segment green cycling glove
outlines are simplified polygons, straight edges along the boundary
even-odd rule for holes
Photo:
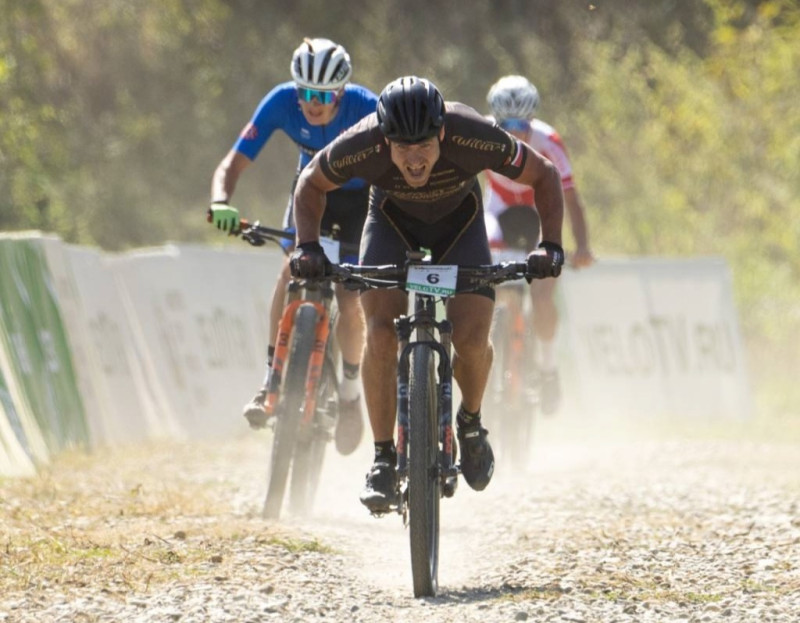
[[[238,209],[222,203],[212,203],[210,207],[211,215],[211,221],[217,228],[230,234],[236,233],[240,228],[240,218]]]

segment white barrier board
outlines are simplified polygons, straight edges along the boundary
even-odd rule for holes
[[[124,287],[135,331],[144,345],[145,367],[152,376],[148,381],[158,390],[159,404],[175,418],[186,435],[200,437],[227,435],[246,429],[246,422],[241,416],[241,408],[259,386],[263,377],[266,354],[269,299],[282,260],[279,252],[214,250],[206,247],[176,246],[157,251],[133,253],[114,260],[114,270]]]
[[[68,245],[67,250],[81,307],[86,343],[85,349],[89,355],[92,387],[103,413],[103,436],[97,442],[112,443],[134,442],[146,439],[170,437],[178,432],[178,425],[157,408],[142,366],[144,360],[137,347],[123,301],[107,256],[96,250]]]
[[[565,272],[560,279],[559,287],[563,311],[560,332],[563,358],[570,361],[571,373],[565,385],[574,407],[587,416],[594,414],[620,414],[742,418],[751,415],[753,404],[732,295],[730,276],[726,264],[721,260],[711,258],[684,260],[633,259],[601,261],[589,269]]]

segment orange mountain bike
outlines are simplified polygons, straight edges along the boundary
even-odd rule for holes
[[[268,423],[274,430],[267,492],[262,511],[263,517],[275,519],[280,516],[288,483],[289,493],[289,511],[296,515],[307,515],[311,510],[320,478],[326,446],[332,438],[338,416],[338,387],[337,364],[339,358],[338,345],[332,330],[336,316],[333,285],[329,280],[315,281],[293,279],[288,283],[283,313],[279,325],[265,407],[269,416]],[[279,243],[279,239],[294,239],[293,234],[242,220],[239,235],[255,247],[269,242]],[[352,245],[340,245],[342,252],[353,252]]]

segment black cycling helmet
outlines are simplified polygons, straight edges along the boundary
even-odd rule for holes
[[[377,109],[377,117],[380,128],[387,139],[400,142],[415,143],[422,141],[438,134],[443,124],[445,110],[443,97],[435,85],[426,79],[422,79],[415,76],[406,76],[389,83],[380,94]]]

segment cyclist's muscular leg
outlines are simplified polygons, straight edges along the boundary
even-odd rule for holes
[[[555,339],[558,323],[558,314],[554,299],[554,291],[557,283],[555,279],[547,279],[532,282],[531,289],[534,317],[534,332],[538,342],[538,360],[540,390],[540,401],[542,413],[546,415],[552,415],[559,410],[561,402],[561,390],[555,351]]]
[[[339,312],[336,329],[336,335],[342,354],[343,360],[349,363],[358,364],[361,360],[364,343],[365,323],[358,292],[345,290],[341,285],[336,285],[336,293]]]
[[[453,374],[461,390],[463,407],[471,412],[477,412],[480,408],[492,361],[493,351],[489,338],[494,306],[494,302],[486,296],[471,294],[460,294],[449,300],[447,306],[447,315],[453,326]]]
[[[336,321],[335,331],[343,362],[343,374],[339,387],[339,415],[335,432],[336,449],[343,455],[347,455],[355,451],[362,439],[364,426],[361,404],[361,380],[357,377],[364,344],[364,320],[358,293],[354,291],[348,291],[339,285],[336,290],[339,312]]]
[[[283,311],[285,303],[286,289],[291,277],[289,266],[288,258],[284,260],[276,282],[273,292],[270,311],[270,346],[275,346],[280,321]]]
[[[267,398],[267,388],[271,371],[270,366],[278,329],[280,318],[284,307],[286,287],[290,278],[288,260],[285,260],[277,279],[273,292],[270,311],[270,335],[267,353],[267,360],[262,385],[253,398],[243,407],[243,414],[252,428],[259,429],[266,426],[269,410],[265,406]]]
[[[362,360],[362,374],[364,393],[374,440],[378,442],[393,439],[396,413],[397,340],[393,321],[397,316],[407,313],[408,305],[407,293],[397,290],[373,290],[362,293],[361,300],[365,316],[367,337]]]
[[[554,339],[556,333],[558,321],[558,313],[553,295],[558,280],[550,278],[551,279],[535,280],[531,282],[531,297],[533,309],[533,324],[536,337],[545,341],[550,341]]]
[[[448,301],[447,314],[453,325],[453,372],[462,394],[462,407],[456,416],[461,472],[470,487],[479,491],[484,489],[490,481],[494,470],[494,455],[487,438],[488,431],[482,426],[479,412],[493,357],[493,349],[489,339],[494,303],[491,299],[481,295],[462,294]]]

